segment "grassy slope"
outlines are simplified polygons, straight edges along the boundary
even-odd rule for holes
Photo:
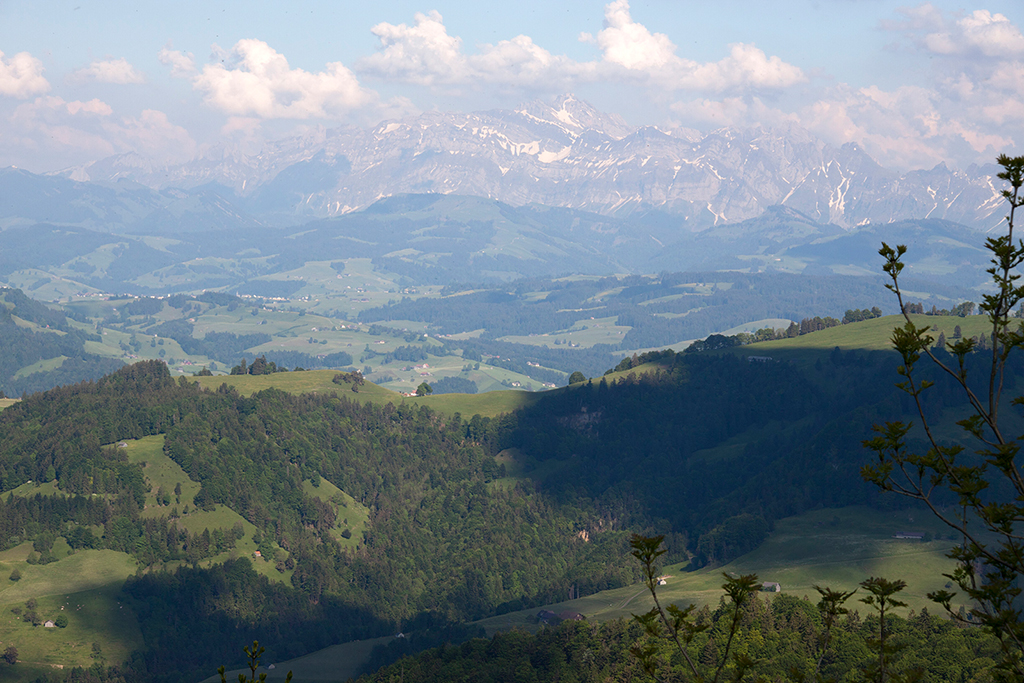
[[[891,350],[890,338],[893,328],[904,323],[904,317],[893,315],[827,329],[794,338],[757,343],[742,347],[737,352],[746,355],[767,355],[776,354],[780,357],[791,357],[803,352],[830,352],[837,346],[845,351],[850,349]],[[964,336],[991,335],[991,329],[986,316],[979,315],[966,317],[912,315],[915,325],[933,327],[932,335],[937,339],[940,332],[945,334],[947,341],[952,341],[954,329],[959,325]]]
[[[361,543],[368,528],[370,512],[368,508],[357,501],[344,491],[322,477],[316,487],[308,480],[303,482],[303,492],[308,496],[317,498],[332,505],[337,516],[335,525],[330,532],[337,542],[343,547],[354,550]],[[341,533],[346,529],[350,530],[352,536],[346,540]]]
[[[18,399],[10,398],[0,398],[0,410],[1,410],[14,404]]]
[[[379,638],[343,643],[329,647],[292,660],[277,662],[273,658],[273,652],[267,652],[262,659],[263,666],[258,670],[257,676],[265,673],[268,681],[284,680],[290,670],[294,675],[293,680],[297,683],[303,681],[345,681],[357,675],[373,649],[377,645],[387,644],[395,636],[388,636]],[[226,672],[227,680],[237,680],[239,674],[251,675],[249,669],[237,669]],[[218,683],[221,679],[215,673],[201,683]],[[266,669],[272,664],[276,667],[272,670]]]
[[[129,555],[109,550],[83,550],[46,565],[30,565],[25,560],[33,549],[30,542],[0,553],[0,643],[14,645],[19,650],[19,665],[4,670],[4,681],[30,681],[57,666],[88,666],[92,664],[92,643],[100,643],[103,656],[110,662],[123,661],[132,651],[143,647],[142,635],[134,614],[117,602],[121,582],[136,571],[136,562]],[[13,607],[22,607],[30,597],[38,602],[37,613],[45,620],[66,614],[69,623],[66,629],[35,628],[10,612]],[[70,550],[60,540],[53,549],[56,555],[64,555]],[[15,583],[7,579],[16,567],[23,577]]]
[[[352,392],[347,384],[338,385],[331,382],[337,371],[329,370],[281,373],[260,376],[236,375],[193,378],[202,388],[213,390],[225,383],[247,396],[271,387],[294,394],[305,393],[336,393],[360,402],[389,403],[409,402],[426,405],[435,410],[450,415],[458,413],[465,418],[478,414],[484,417],[491,417],[533,404],[542,397],[544,393],[515,390],[495,391],[476,394],[446,394],[422,397],[405,397],[400,394],[367,382],[356,392]],[[632,372],[638,374],[659,371],[660,367],[655,364],[647,364],[625,372],[611,373],[606,379],[613,381]]]
[[[202,388],[214,390],[224,382],[244,395],[251,395],[261,390],[273,387],[289,393],[335,393],[360,402],[389,403],[410,402],[427,405],[431,408],[447,414],[458,412],[465,416],[479,415],[491,417],[528,404],[538,398],[540,394],[523,391],[499,391],[480,394],[451,394],[410,398],[368,382],[361,386],[358,392],[352,392],[347,384],[339,385],[331,382],[336,373],[333,369],[312,371],[281,373],[260,376],[236,375],[194,378]]]
[[[588,348],[598,344],[619,344],[632,327],[616,325],[617,316],[601,318],[581,318],[570,329],[554,331],[545,334],[525,335],[510,335],[500,338],[499,341],[557,348],[555,341],[559,340],[564,343]]]
[[[13,376],[14,379],[20,379],[34,373],[50,371],[54,370],[60,367],[67,358],[66,356],[58,356],[53,358],[38,361],[38,362],[20,368]]]
[[[230,530],[236,524],[241,524],[244,530],[244,536],[236,542],[236,548],[199,562],[201,566],[209,566],[233,557],[246,556],[251,558],[256,571],[271,580],[286,583],[290,583],[291,571],[278,572],[273,563],[266,559],[260,560],[253,555],[258,545],[252,540],[256,527],[231,508],[218,504],[213,510],[205,511],[193,508],[193,499],[200,489],[200,484],[190,479],[182,469],[163,452],[164,435],[155,435],[136,440],[125,441],[129,462],[144,463],[143,473],[150,486],[142,516],[154,518],[169,516],[175,508],[180,514],[176,524],[194,534],[209,530],[219,529]],[[157,493],[161,486],[171,497],[171,506],[162,506],[157,504]],[[177,484],[181,485],[181,498],[174,497],[173,490]],[[275,551],[283,558],[288,555],[285,551],[274,543]],[[172,569],[182,563],[168,563],[164,568]]]
[[[935,608],[924,594],[943,587],[945,580],[941,575],[953,567],[944,554],[953,541],[938,540],[927,543],[892,539],[897,531],[924,531],[946,534],[926,513],[882,512],[859,507],[815,511],[779,521],[770,537],[760,548],[723,567],[686,573],[679,564],[666,567],[667,582],[658,595],[671,603],[716,605],[721,595],[722,572],[757,573],[762,580],[780,582],[784,592],[816,599],[815,583],[849,591],[871,575],[905,579],[909,586],[901,595],[911,609]],[[637,584],[580,598],[489,618],[478,622],[489,634],[514,629],[536,631],[535,615],[542,609],[578,611],[594,622],[628,617],[646,611],[653,605],[645,587]],[[373,644],[388,642],[388,637],[370,641],[356,641],[330,647],[295,660],[277,663],[267,680],[283,680],[290,668],[299,680],[340,681],[355,671],[368,655]],[[867,608],[857,603],[850,606],[866,615]]]
[[[143,464],[143,474],[151,488],[147,495],[142,517],[162,517],[168,514],[166,507],[159,506],[157,502],[157,494],[162,487],[172,498],[172,504],[181,509],[186,505],[192,506],[193,499],[200,489],[199,483],[192,481],[178,464],[163,453],[164,435],[155,435],[136,440],[124,441],[129,462]],[[176,500],[174,494],[175,487],[180,484],[182,493]]]
[[[941,574],[952,570],[952,563],[944,554],[955,541],[936,540],[929,543],[892,539],[897,531],[926,531],[947,533],[924,512],[914,514],[882,512],[859,507],[816,511],[779,521],[769,538],[761,547],[723,567],[686,573],[679,564],[666,567],[667,585],[661,588],[659,597],[683,605],[690,603],[716,605],[721,595],[722,572],[757,573],[762,580],[780,582],[784,592],[815,598],[814,585],[827,585],[837,589],[853,590],[861,580],[874,576],[905,579],[909,587],[900,595],[912,609],[935,608],[925,596],[930,591],[941,589],[946,581]],[[644,612],[653,606],[644,586],[638,584],[547,606],[556,613],[565,610],[578,611],[591,620],[602,621]],[[530,618],[540,607],[490,618],[478,622],[490,633],[514,628],[537,629]]]
[[[214,391],[222,384],[226,384],[247,396],[268,388],[275,388],[292,394],[311,393],[336,393],[361,402],[394,402],[403,400],[401,395],[368,382],[363,385],[358,392],[353,392],[348,384],[333,384],[332,379],[338,373],[334,370],[315,370],[302,372],[275,373],[270,375],[232,375],[194,378],[200,387]]]

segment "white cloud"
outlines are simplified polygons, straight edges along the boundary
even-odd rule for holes
[[[69,102],[58,96],[44,96],[18,106],[7,123],[3,141],[8,153],[4,156],[16,156],[19,151],[27,151],[51,156],[55,153],[63,158],[80,159],[95,159],[117,153],[117,148],[108,138],[103,128],[101,119],[110,115],[110,107],[97,100],[87,102],[75,101]]]
[[[798,116],[767,105],[759,97],[727,97],[720,100],[703,98],[671,104],[671,110],[693,125],[720,127],[748,127],[757,125],[768,126],[782,126],[800,122]]]
[[[730,55],[717,62],[701,63],[676,55],[676,47],[665,34],[652,33],[644,26],[631,20],[628,0],[617,0],[605,7],[605,27],[594,40],[602,51],[603,64],[622,68],[650,79],[654,85],[672,90],[695,90],[713,92],[747,89],[777,89],[789,87],[807,80],[801,69],[775,56],[769,57],[754,45],[739,43],[730,45]],[[587,35],[583,35],[582,40],[593,40]]]
[[[158,59],[163,65],[171,67],[171,77],[184,78],[193,76],[196,72],[195,60],[192,53],[185,53],[173,50],[173,45],[169,42],[158,54]]]
[[[479,54],[469,57],[468,61],[473,78],[496,84],[555,90],[562,90],[576,82],[593,80],[596,70],[596,64],[577,62],[563,55],[555,55],[534,43],[530,37],[521,35],[509,40],[504,40],[494,45],[482,45]]]
[[[50,161],[52,167],[64,167],[134,150],[158,161],[185,161],[196,153],[196,144],[185,129],[170,122],[164,112],[144,109],[138,117],[118,117],[107,103],[97,99],[85,101],[67,101],[58,96],[44,96],[18,106],[0,129],[0,154],[9,159],[29,158],[37,163]]]
[[[766,89],[785,88],[807,80],[801,69],[785,62],[776,56],[769,57],[761,50],[752,45],[739,43],[730,46],[730,55],[718,62],[694,66],[686,65],[678,78],[690,88],[718,91],[746,87],[757,89]]]
[[[938,90],[907,85],[887,92],[875,86],[857,89],[842,85],[806,108],[801,114],[803,125],[830,143],[859,142],[879,163],[899,168],[930,167],[937,163],[963,157],[963,147],[973,150],[974,160],[989,161],[999,152],[1013,144],[1012,138],[995,130],[976,119],[970,109],[966,110],[942,96]]]
[[[969,15],[957,20],[953,26],[943,30],[929,33],[924,37],[924,42],[928,49],[938,54],[947,55],[964,55],[979,54],[988,57],[1007,58],[1024,54],[1024,35],[1007,17],[999,13],[993,14],[987,10],[977,10]]]
[[[619,65],[629,70],[649,71],[659,69],[677,60],[675,53],[676,47],[665,34],[651,33],[644,25],[633,22],[629,10],[629,0],[616,0],[605,7],[605,28],[597,35],[596,42],[602,51],[604,62]]]
[[[170,122],[166,114],[158,110],[147,109],[142,111],[138,117],[126,117],[115,123],[107,126],[107,132],[115,137],[119,145],[123,145],[128,149],[139,152],[150,157],[165,160],[185,161],[195,155],[197,146],[187,130]]]
[[[417,13],[414,18],[415,25],[379,23],[370,30],[380,40],[380,47],[376,53],[360,60],[359,65],[360,69],[384,78],[423,85],[463,81],[469,74],[467,60],[461,52],[461,39],[448,34],[440,13],[432,11],[427,14]]]
[[[900,7],[895,10],[901,18],[894,20],[883,20],[879,22],[879,27],[885,30],[904,32],[940,30],[944,24],[941,11],[928,1],[916,7]]]
[[[254,117],[233,116],[228,118],[227,122],[221,127],[221,133],[227,136],[231,136],[240,134],[244,137],[253,137],[260,131],[262,120]]]
[[[830,144],[859,143],[879,164],[903,170],[930,167],[942,161],[963,167],[973,163],[991,162],[997,154],[1024,144],[1024,100],[1024,40],[1019,29],[1004,16],[981,10],[960,16],[942,12],[929,2],[898,10],[893,20],[880,22],[880,28],[901,34],[900,58],[934,64],[934,70],[920,70],[926,77],[916,84],[893,87],[839,83],[823,89],[814,84],[791,92],[770,106],[748,93],[737,95],[726,89],[723,96],[677,101],[671,108],[685,126],[752,126],[793,121]],[[729,58],[713,65],[705,64],[685,76],[693,81],[705,80],[705,88],[712,91],[716,82],[789,83],[798,76],[784,63],[735,45]],[[673,67],[671,59],[661,70]]]
[[[370,30],[381,42],[377,52],[360,60],[358,66],[360,71],[380,78],[425,86],[452,86],[494,84],[535,88],[542,84],[547,89],[556,89],[567,86],[571,79],[594,69],[594,64],[580,64],[564,56],[553,55],[524,34],[493,44],[480,45],[476,55],[464,55],[461,49],[462,43],[460,38],[449,35],[440,14],[433,11],[427,14],[416,13],[414,26],[380,23]]]
[[[27,52],[20,52],[5,60],[4,53],[0,50],[0,95],[8,96],[23,99],[49,91],[50,85],[46,78],[42,75],[44,70],[42,62]]]
[[[475,54],[468,55],[463,52],[461,38],[449,34],[440,13],[416,14],[414,25],[381,23],[371,29],[380,42],[377,52],[360,60],[357,67],[361,72],[383,79],[427,86],[512,86],[550,91],[596,81],[637,83],[638,78],[661,90],[693,89],[719,92],[734,89],[784,88],[807,80],[800,69],[774,56],[770,57],[752,45],[738,44],[730,46],[730,55],[718,62],[704,64],[681,58],[676,53],[677,48],[665,34],[653,33],[643,25],[632,21],[627,0],[616,0],[605,7],[605,27],[596,37],[583,33],[580,40],[594,43],[601,52],[600,60],[580,62],[563,55],[554,55],[524,34],[493,44],[479,45]]]
[[[116,84],[138,84],[146,82],[145,75],[134,67],[124,58],[101,60],[94,61],[89,66],[75,72],[75,76],[80,79],[92,79],[100,82]]]
[[[1024,62],[1018,61],[1007,61],[999,64],[992,70],[988,79],[986,79],[986,84],[991,87],[1009,93],[1024,95]]]
[[[79,101],[73,101],[65,103],[57,97],[56,106],[63,105],[69,114],[76,115],[81,113],[99,116],[110,116],[113,112],[112,108],[107,104],[96,98],[85,102]]]
[[[205,65],[200,72],[191,72],[193,87],[204,94],[205,101],[216,109],[233,116],[255,116],[266,119],[300,119],[334,117],[378,102],[376,93],[361,86],[353,73],[339,62],[329,63],[324,71],[313,73],[290,67],[286,58],[261,40],[246,39],[236,42],[224,61]],[[190,65],[195,63],[190,56],[165,48],[160,55],[161,60],[180,75],[188,75]]]
[[[767,104],[757,97],[702,98],[674,103],[671,107],[684,125],[725,127],[782,126],[795,123],[827,143],[837,146],[851,142],[858,143],[883,166],[899,169],[929,168],[940,162],[951,162],[957,165],[992,161],[997,154],[1012,147],[1016,130],[1024,120],[1024,105],[1019,98],[979,98],[972,87],[966,90],[967,100],[949,96],[945,89],[915,86],[904,86],[888,90],[875,86],[858,88],[842,83],[789,110]],[[963,83],[954,80],[948,87],[963,92]]]

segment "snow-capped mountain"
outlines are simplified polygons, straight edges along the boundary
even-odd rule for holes
[[[688,129],[635,128],[568,94],[550,103],[530,102],[516,109],[466,113],[430,112],[365,128],[313,129],[303,135],[268,143],[256,154],[217,148],[185,164],[162,168],[134,155],[114,157],[61,173],[76,180],[130,180],[160,189],[218,183],[238,192],[247,211],[281,223],[338,215],[366,207],[383,197],[406,193],[454,193],[492,198],[517,206],[534,203],[611,214],[656,211],[674,215],[691,230],[754,218],[773,205],[786,205],[818,221],[846,227],[928,217],[950,220],[983,229],[997,224],[1004,213],[992,166],[953,170],[943,166],[902,174],[881,167],[855,144],[831,147],[799,128],[723,129],[704,134]]]

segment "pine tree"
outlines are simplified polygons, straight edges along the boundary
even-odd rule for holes
[[[1004,653],[999,672],[1007,678],[1024,679],[1024,616],[1016,605],[1024,570],[1024,541],[1019,532],[1024,523],[1024,483],[1017,458],[1022,442],[1008,432],[1000,417],[1009,356],[1024,348],[1024,327],[1011,325],[1010,312],[1024,300],[1024,286],[1018,285],[1020,267],[1024,264],[1024,243],[1014,233],[1016,209],[1024,205],[1024,157],[1000,156],[997,161],[1004,170],[997,175],[1011,186],[1002,193],[1009,206],[1005,234],[985,240],[991,258],[994,293],[986,294],[980,309],[987,314],[991,327],[987,393],[981,394],[968,379],[966,357],[978,349],[975,341],[963,338],[959,325],[955,330],[957,341],[948,348],[957,361],[947,364],[933,353],[929,327],[919,327],[907,316],[904,325],[893,330],[893,346],[901,355],[899,387],[915,401],[927,444],[921,451],[912,451],[907,439],[912,425],[901,421],[875,426],[877,436],[864,443],[878,459],[862,469],[863,477],[885,491],[893,491],[927,505],[933,514],[964,540],[948,554],[958,565],[950,576],[974,608],[960,614],[952,602],[957,595],[946,589],[930,594],[954,619],[982,625],[999,638]],[[917,364],[925,356],[947,379],[953,381],[970,404],[973,415],[957,423],[964,431],[966,445],[940,438],[921,406],[922,395],[934,383],[920,379]],[[883,244],[880,253],[894,293],[902,308],[904,294],[900,279],[906,247]],[[934,496],[951,494],[959,503],[953,511]]]
[[[717,666],[719,659],[719,650],[714,638],[709,638],[702,649],[698,660],[701,665],[708,669],[712,669]]]

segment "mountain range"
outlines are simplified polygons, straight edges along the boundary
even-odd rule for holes
[[[69,180],[138,185],[167,193],[172,187],[179,191],[167,212],[187,213],[190,202],[221,212],[253,215],[270,224],[291,224],[348,213],[395,194],[452,193],[490,198],[515,206],[538,204],[617,216],[653,212],[669,214],[680,229],[690,231],[755,218],[775,204],[792,208],[819,222],[843,227],[921,218],[940,218],[984,229],[996,225],[1002,218],[1001,198],[994,188],[995,165],[955,170],[943,166],[903,173],[883,168],[856,144],[832,147],[798,127],[720,129],[705,133],[683,128],[633,127],[617,116],[605,114],[570,94],[548,103],[533,101],[514,109],[467,113],[433,112],[383,122],[371,128],[314,128],[302,135],[267,143],[252,153],[218,146],[183,164],[164,166],[136,154],[119,155],[57,173]],[[210,193],[237,207],[233,210]]]
[[[0,230],[0,281],[46,299],[92,290],[152,295],[213,289],[264,296],[321,296],[320,290],[302,290],[315,279],[335,281],[334,263],[366,258],[375,271],[402,278],[403,286],[460,282],[497,283],[532,277],[555,277],[571,273],[596,275],[691,271],[789,272],[822,275],[879,275],[877,248],[882,241],[909,245],[908,274],[933,281],[920,290],[936,293],[936,283],[970,289],[982,284],[987,260],[974,229],[941,219],[908,220],[843,229],[786,207],[771,207],[759,217],[696,232],[681,231],[667,216],[605,216],[585,211],[529,205],[517,208],[492,199],[451,194],[401,195],[382,199],[365,210],[285,228],[267,226],[239,211],[212,190],[157,191],[144,188],[120,193],[104,186],[71,184],[69,203],[39,201],[39,207],[96,213],[80,226],[41,221]],[[197,210],[178,214],[192,228],[173,229],[173,210],[186,205]],[[165,220],[142,223],[129,212],[138,207]],[[32,176],[33,182],[52,183],[59,198],[67,180]],[[113,218],[100,230],[98,213]],[[185,199],[160,205],[179,191]],[[90,203],[97,199],[109,199],[111,204]],[[321,273],[306,272],[316,263]]]

